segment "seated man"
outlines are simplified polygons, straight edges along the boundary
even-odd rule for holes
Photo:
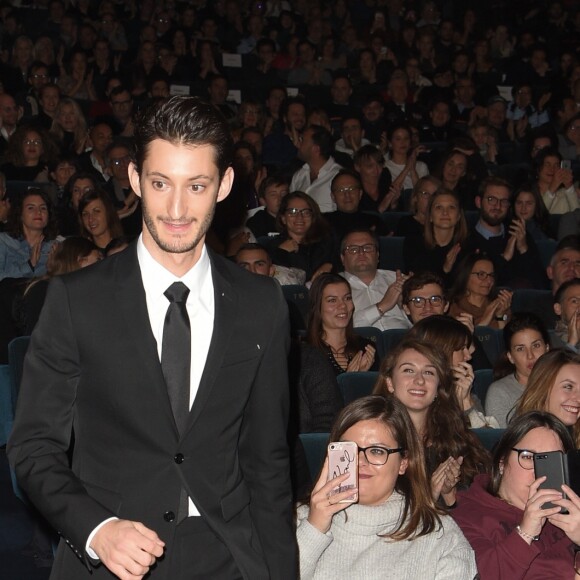
[[[247,219],[246,224],[256,238],[269,235],[273,233],[278,233],[276,222],[276,217],[278,213],[282,199],[289,191],[287,182],[281,175],[272,175],[263,180],[259,188],[258,196],[261,207],[254,211],[253,215]]]
[[[369,140],[364,138],[364,131],[362,128],[360,117],[353,113],[344,117],[341,123],[341,137],[335,144],[336,151],[346,155],[352,159],[357,150],[362,146],[370,144]]]
[[[509,224],[505,223],[509,213],[511,189],[508,182],[498,177],[487,177],[481,184],[475,201],[480,213],[479,220],[464,245],[465,253],[479,252],[488,254],[494,261],[497,285],[512,288],[544,288],[546,281],[537,247],[530,235],[526,233],[525,223],[516,217]]]
[[[369,229],[379,236],[387,233],[383,222],[378,216],[360,211],[359,206],[363,192],[361,183],[356,173],[349,170],[340,170],[331,182],[331,198],[337,207],[336,211],[324,214],[325,219],[331,227],[336,240],[341,241],[347,233],[354,229]]]
[[[341,244],[341,257],[344,268],[342,275],[351,285],[353,302],[355,308],[353,321],[355,327],[372,326],[381,330],[396,328],[408,329],[411,325],[409,321],[399,304],[403,284],[409,276],[396,272],[378,269],[379,257],[377,236],[369,230],[353,230],[344,237]]]
[[[275,267],[272,262],[269,254],[266,248],[259,244],[255,243],[249,243],[243,245],[238,251],[235,257],[235,261],[237,265],[253,273],[270,277],[274,276],[275,271]]]
[[[445,315],[449,308],[449,303],[446,297],[443,279],[436,273],[424,271],[410,277],[404,282],[402,292],[402,301],[403,309],[410,319],[413,325],[425,318],[435,315]],[[491,368],[492,367],[479,341],[474,337],[473,343],[475,350],[472,356],[471,365],[475,370]],[[465,312],[455,318],[468,327],[473,335],[474,330],[473,317]]]
[[[565,347],[580,353],[580,278],[574,278],[562,284],[556,293],[554,300],[554,310],[559,319],[556,324],[555,330],[550,332],[552,346],[556,348],[561,347]]]

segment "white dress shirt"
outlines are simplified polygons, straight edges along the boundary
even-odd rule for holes
[[[332,212],[336,210],[336,204],[332,201],[331,194],[331,182],[336,175],[343,167],[336,163],[333,157],[331,157],[321,168],[316,179],[312,183],[310,177],[310,168],[307,163],[295,172],[292,178],[290,186],[290,191],[301,191],[307,194],[315,200],[319,206],[322,213]]]
[[[158,357],[161,362],[163,330],[165,318],[170,302],[163,294],[175,281],[182,281],[190,290],[186,304],[191,330],[191,357],[189,409],[193,404],[205,365],[213,332],[215,305],[214,290],[209,257],[204,244],[200,258],[193,268],[180,278],[168,271],[154,259],[146,248],[140,235],[137,245],[137,255],[146,296],[147,309],[152,331],[157,344]],[[89,546],[94,536],[103,525],[116,518],[112,517],[102,522],[90,533],[85,549],[91,558],[98,559],[97,555]],[[200,512],[189,497],[189,516],[199,516]]]
[[[382,316],[375,305],[383,299],[389,285],[396,281],[396,272],[378,269],[372,282],[368,285],[356,276],[347,272],[340,273],[350,284],[352,291],[353,304],[355,308],[353,322],[355,327],[366,327],[371,326],[383,330],[398,328],[403,329],[410,329],[412,324],[403,310],[397,304]]]

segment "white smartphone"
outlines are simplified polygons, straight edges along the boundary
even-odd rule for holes
[[[331,495],[343,492],[357,487],[358,479],[358,447],[356,443],[351,441],[329,442],[328,449],[329,467],[327,480],[329,481],[348,472],[349,477],[338,486],[332,490]],[[353,495],[343,500],[339,503],[351,503],[357,501],[357,494],[353,492]]]

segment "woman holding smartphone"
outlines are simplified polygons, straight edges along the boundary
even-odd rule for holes
[[[405,407],[395,398],[375,395],[358,399],[347,406],[336,419],[331,432],[331,441],[354,441],[358,446],[359,464],[358,502],[346,501],[352,494],[353,490],[332,494],[348,477],[347,473],[328,481],[328,457],[311,495],[309,505],[300,505],[297,512],[297,534],[301,579],[365,578],[374,579],[427,578],[453,580],[473,579],[477,573],[473,553],[465,539],[452,520],[438,509],[429,493],[422,446]]]
[[[373,391],[377,394],[392,394],[404,404],[424,445],[427,473],[431,481],[431,489],[434,500],[441,500],[448,508],[455,505],[457,488],[469,486],[477,474],[485,470],[489,461],[488,455],[477,438],[469,429],[468,422],[458,401],[453,373],[448,359],[437,346],[417,339],[406,338],[397,345],[382,362],[378,380]]]
[[[580,543],[580,499],[567,485],[562,488],[570,499],[562,499],[562,490],[540,489],[545,477],[536,478],[534,472],[534,453],[572,450],[574,445],[566,426],[549,412],[529,412],[512,421],[497,446],[493,458],[491,475],[478,475],[469,490],[459,493],[458,506],[451,514],[473,547],[481,580],[509,579],[513,580],[580,579],[580,557],[575,552],[575,544]],[[568,514],[559,513],[562,506],[568,510]],[[547,502],[553,502],[557,507],[546,507]]]

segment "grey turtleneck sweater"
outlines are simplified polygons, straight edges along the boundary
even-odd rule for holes
[[[334,516],[329,532],[322,534],[307,521],[309,506],[299,506],[297,514],[297,538],[298,542],[301,580],[361,580],[472,580],[477,574],[474,553],[461,531],[449,516],[441,516],[442,527],[428,535],[413,539],[395,542],[377,535],[392,532],[398,522],[403,508],[403,496],[394,492],[386,502],[379,506],[366,506],[354,504]]]

